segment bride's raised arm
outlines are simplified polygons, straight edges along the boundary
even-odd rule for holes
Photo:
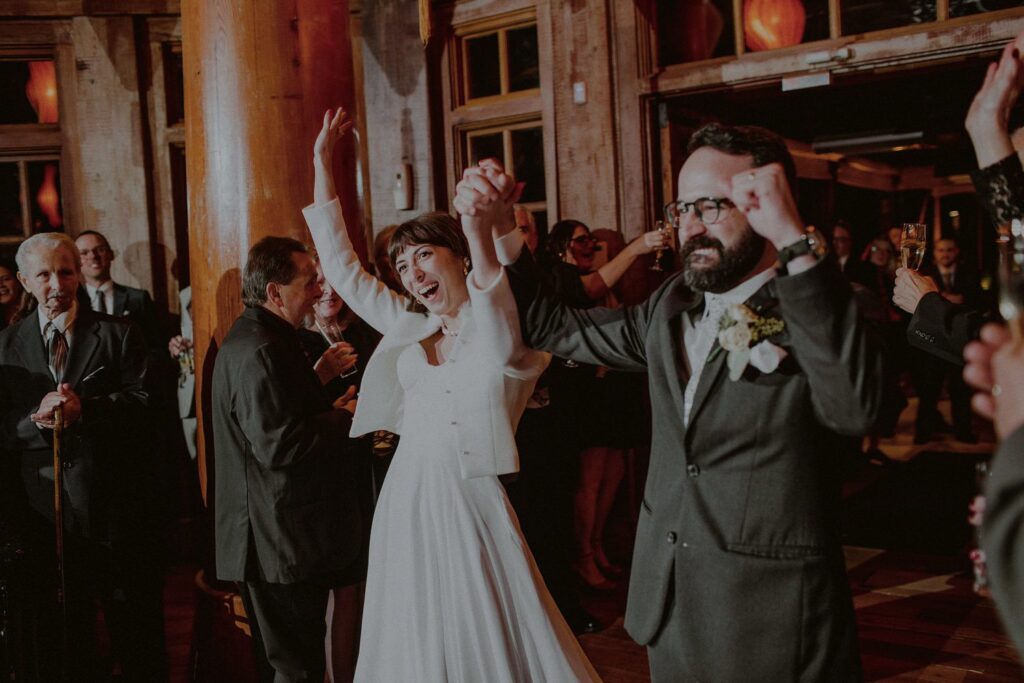
[[[522,340],[518,314],[509,284],[495,247],[495,238],[513,231],[512,205],[518,198],[522,188],[493,161],[485,161],[480,166],[467,169],[458,185],[454,205],[461,216],[462,227],[468,243],[473,267],[467,282],[473,306],[473,315],[488,352],[503,368],[506,375],[523,379],[533,379],[541,374],[550,360],[550,355],[527,348]]]
[[[325,113],[322,127],[313,146],[314,180],[314,201],[303,212],[327,280],[338,294],[357,315],[383,334],[406,313],[407,300],[394,292],[363,268],[349,238],[335,187],[332,166],[332,154],[337,141],[353,126],[344,110],[339,108],[335,113],[329,110]]]

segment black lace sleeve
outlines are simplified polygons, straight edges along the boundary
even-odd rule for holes
[[[1024,168],[1018,155],[1014,153],[994,164],[972,172],[971,177],[978,196],[987,209],[991,218],[997,226],[1009,223],[1012,219],[1024,217]]]

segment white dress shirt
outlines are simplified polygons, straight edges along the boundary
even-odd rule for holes
[[[95,309],[93,303],[96,299],[97,290],[103,294],[104,310],[98,312],[114,314],[114,293],[113,288],[114,284],[112,280],[108,280],[97,287],[85,284],[86,291],[89,299],[90,305]]]
[[[726,292],[718,294],[709,292],[704,294],[704,309],[699,320],[694,322],[689,315],[683,315],[684,335],[684,354],[690,374],[684,393],[684,423],[688,423],[693,401],[704,365],[718,335],[720,318],[730,305],[744,303],[763,286],[777,275],[776,268],[768,268]]]

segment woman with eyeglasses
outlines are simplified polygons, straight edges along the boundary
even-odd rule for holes
[[[550,368],[551,403],[562,407],[566,425],[574,433],[580,468],[574,502],[577,549],[575,568],[584,587],[598,591],[613,590],[623,570],[607,558],[603,544],[604,525],[624,474],[626,453],[636,442],[643,431],[644,416],[635,410],[642,397],[620,373],[613,373],[596,366],[555,362]],[[619,305],[612,290],[638,257],[667,246],[671,236],[666,232],[651,231],[611,253],[607,244],[598,242],[584,223],[569,219],[555,223],[548,238],[546,269],[556,292],[568,305],[578,308]]]

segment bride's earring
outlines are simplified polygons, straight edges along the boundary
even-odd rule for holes
[[[465,260],[464,258],[464,267],[463,272],[464,276],[467,276],[469,272],[470,268],[470,261],[467,257]]]

